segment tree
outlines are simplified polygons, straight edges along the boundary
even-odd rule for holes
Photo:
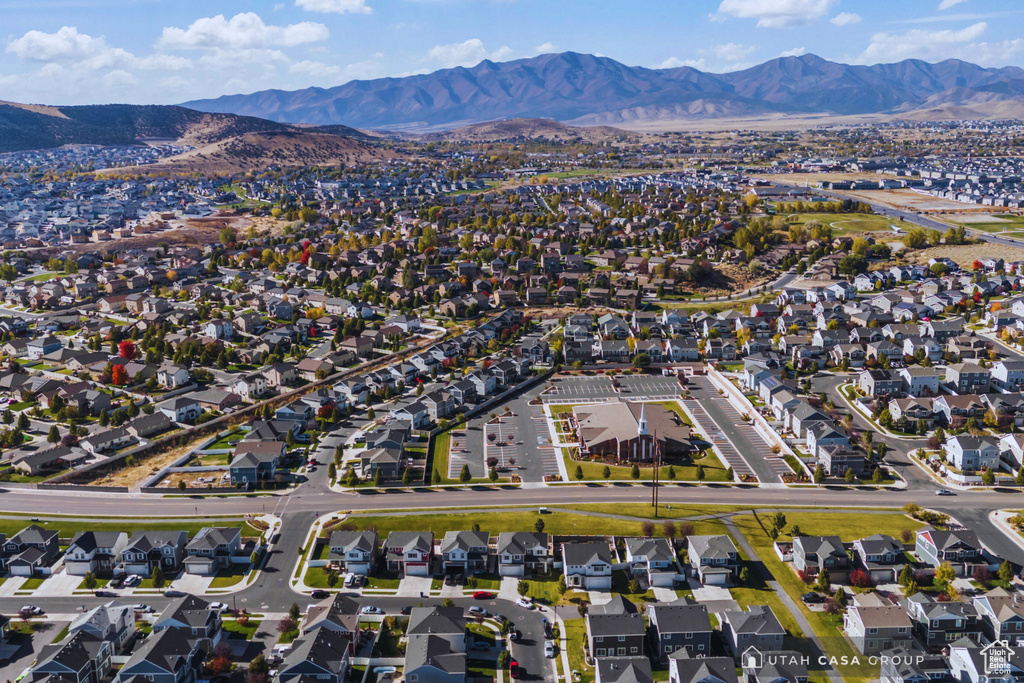
[[[633,480],[638,480],[640,477],[640,470],[637,464],[634,463],[631,469],[630,475]]]
[[[524,596],[528,595],[529,589],[529,583],[524,580],[519,580],[517,584],[517,591],[519,595]]]
[[[996,479],[995,474],[991,468],[986,468],[982,475],[982,484],[985,486],[992,486],[996,483]]]
[[[678,532],[676,524],[672,520],[668,520],[662,524],[663,535],[669,539],[674,539]]]
[[[118,348],[120,357],[130,362],[135,359],[137,351],[136,347],[133,341],[129,339],[121,341]]]
[[[153,569],[151,577],[154,587],[161,588],[165,585],[166,581],[163,571],[159,564]]]
[[[912,580],[908,585],[904,587],[904,594],[906,597],[910,597],[921,591],[920,588],[916,581],[917,580]]]
[[[830,576],[827,568],[822,568],[819,572],[816,584],[817,589],[823,592],[827,592],[831,590],[831,585]]]
[[[642,535],[649,538],[653,536],[655,531],[655,526],[653,522],[649,521],[644,521],[641,527]]]
[[[97,580],[93,572],[90,571],[85,574],[83,582],[84,588],[92,590],[97,586]]]
[[[564,595],[568,589],[565,578],[563,573],[559,578],[557,589],[560,596]]]
[[[264,683],[270,670],[270,666],[264,654],[258,654],[252,660],[249,665],[247,672],[247,683]]]
[[[464,464],[461,470],[459,476],[459,482],[465,484],[471,481],[472,476],[468,467],[468,464]]]
[[[179,491],[184,491],[187,489],[187,485],[185,481],[183,480],[179,480],[177,487],[178,487]]]
[[[848,598],[844,588],[840,586],[837,588],[833,598],[838,606],[841,608],[845,608],[848,603]]]
[[[781,531],[781,530],[785,528],[787,524],[787,520],[786,515],[781,511],[777,511],[773,516],[772,522],[773,526]]]
[[[645,352],[642,352],[635,355],[632,361],[633,366],[638,369],[647,369],[652,363],[650,355]]]
[[[696,471],[696,478],[698,482],[704,482],[706,475],[703,465],[699,464]]]
[[[373,486],[376,488],[381,488],[383,484],[384,478],[381,470],[378,468],[375,472],[373,479]]]
[[[409,486],[412,482],[412,471],[410,467],[406,467],[403,471],[402,478],[402,484],[405,486]]]
[[[815,484],[821,484],[825,478],[825,474],[822,465],[819,463],[815,470],[813,474],[813,479]]]
[[[488,479],[492,482],[496,482],[499,478],[496,468],[490,467],[488,474]]]
[[[126,370],[123,365],[114,365],[112,369],[111,380],[112,383],[117,386],[122,386],[127,385],[130,379]]]
[[[1003,581],[1009,582],[1013,577],[1013,568],[1009,561],[1004,560],[999,567],[997,574],[999,578]]]
[[[956,577],[956,573],[954,569],[948,561],[944,561],[935,571],[934,580],[935,585],[938,586],[943,587],[950,584]]]
[[[606,481],[610,479],[612,473],[609,466],[605,465],[602,471],[602,476]],[[1024,467],[1022,467],[1020,472],[1024,473]]]
[[[16,269],[12,264],[4,263],[0,265],[0,279],[7,281],[9,283],[13,282],[18,277],[18,273]]]
[[[574,474],[574,478],[578,481],[582,481],[584,477],[584,473],[581,465],[578,464],[575,469]]]
[[[545,523],[543,519],[538,518],[535,523],[534,528],[537,533],[543,533],[545,527]]]
[[[500,652],[497,660],[499,668],[504,669],[502,670],[509,668],[511,661],[511,655],[509,650],[505,649]]]
[[[296,630],[298,626],[297,620],[289,615],[280,620],[278,624],[277,629],[280,634],[285,634]]]
[[[1015,485],[1020,486],[1024,486],[1024,467],[1019,468],[1014,480]]]
[[[61,439],[57,425],[52,425],[48,433],[47,439],[48,443],[58,443]]]
[[[898,577],[898,585],[905,587],[914,581],[914,570],[910,564],[905,564]]]
[[[738,578],[741,585],[749,585],[750,579],[750,573],[748,567],[744,566],[740,570]]]
[[[855,479],[855,475],[852,468],[848,468],[845,473],[844,476],[846,483],[850,484],[854,483]]]

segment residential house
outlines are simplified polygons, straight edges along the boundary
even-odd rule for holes
[[[562,552],[563,568],[567,585],[574,588],[580,588],[584,590],[610,591],[612,583],[612,555],[608,544],[604,542],[567,542],[562,544]]]

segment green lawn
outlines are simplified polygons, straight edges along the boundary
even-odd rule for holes
[[[586,627],[584,619],[568,619],[564,621],[565,627],[565,635],[569,648],[568,656],[570,669],[579,672],[581,676],[581,683],[593,683],[595,676],[594,669],[586,664],[583,651],[583,645],[586,641]]]
[[[673,481],[697,482],[697,467],[703,466],[705,477],[704,482],[728,482],[727,469],[713,452],[706,450],[707,456],[694,459],[692,465],[675,465],[661,467],[659,474],[662,484],[668,484]],[[566,468],[571,480],[575,481],[575,473],[577,465],[581,467],[584,480],[603,481],[604,462],[585,462],[566,460]],[[632,467],[609,465],[610,481],[632,481]],[[639,467],[639,481],[650,481],[653,476],[653,467]],[[675,478],[670,478],[669,469],[674,470]]]
[[[532,510],[471,513],[441,513],[405,516],[380,515],[366,516],[351,516],[348,520],[360,530],[375,527],[382,540],[393,531],[401,530],[433,531],[435,537],[441,537],[448,531],[470,529],[475,523],[493,535],[502,532],[534,529],[538,519],[543,520],[545,532],[558,535],[634,536],[642,533],[642,522],[589,516],[556,511],[541,515]],[[718,520],[698,520],[693,523],[696,535],[724,533],[725,525]],[[604,511],[615,512],[614,506]]]
[[[816,635],[826,647],[831,657],[855,657],[858,653],[842,632],[842,616],[810,611],[799,599],[808,588],[790,567],[780,561],[772,546],[769,517],[743,516],[734,517],[734,521],[763,562],[765,567],[798,605]],[[875,533],[881,529],[898,539],[903,529],[915,530],[924,525],[901,514],[881,514],[808,512],[804,513],[787,513],[787,532],[795,523],[805,535],[837,535],[847,542]],[[841,665],[837,667],[844,680],[850,683],[864,683],[878,677],[878,667],[863,662],[859,665]],[[779,540],[792,540],[788,534],[781,534]]]
[[[561,573],[553,573],[548,575],[535,575],[527,579],[528,585],[526,596],[540,604],[549,605],[568,604],[574,601],[587,601],[589,596],[585,593],[568,590],[562,595],[558,590]]]
[[[20,590],[34,590],[40,587],[45,580],[45,577],[31,577],[26,579],[19,589]]]
[[[400,582],[400,577],[396,574],[388,574],[380,573],[376,575],[368,576],[366,585],[368,588],[381,589],[398,589]]]
[[[261,624],[260,620],[250,619],[244,626],[235,620],[224,620],[223,625],[224,631],[230,634],[229,637],[235,637],[247,640],[251,640]]]
[[[230,569],[226,569],[220,570],[210,583],[210,588],[224,588],[236,585],[242,581],[248,573],[250,565],[246,564],[241,564],[237,565],[232,565]]]
[[[440,474],[443,483],[454,483],[448,479],[448,472],[450,448],[450,430],[436,436],[434,443],[432,462],[432,468]]]
[[[206,448],[208,450],[233,449],[238,442],[246,435],[241,432],[234,432],[218,439],[218,440]]]

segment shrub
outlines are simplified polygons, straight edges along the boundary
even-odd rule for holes
[[[855,570],[850,573],[850,578],[849,578],[851,585],[860,588],[867,588],[872,587],[874,583],[869,574],[862,570]]]

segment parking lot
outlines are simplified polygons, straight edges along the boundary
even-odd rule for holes
[[[492,458],[497,461],[496,467],[500,469],[515,465],[519,462],[520,447],[516,439],[522,439],[522,434],[518,432],[512,417],[503,417],[499,415],[495,421],[485,424],[484,429],[484,450],[485,460],[489,465]]]
[[[692,398],[687,405],[697,422],[698,429],[704,432],[704,436],[716,445],[723,454],[737,476],[753,474],[764,484],[781,483],[781,475],[791,471],[781,456],[771,452],[771,447],[753,427],[743,421],[741,415],[706,377],[696,376],[690,380],[689,387],[692,393]]]
[[[662,398],[676,396],[681,393],[681,387],[676,377],[643,374],[626,376],[616,375],[617,388],[610,377],[606,375],[556,376],[548,384],[542,396],[545,400],[562,402],[596,400],[620,398],[625,400],[647,398]]]

